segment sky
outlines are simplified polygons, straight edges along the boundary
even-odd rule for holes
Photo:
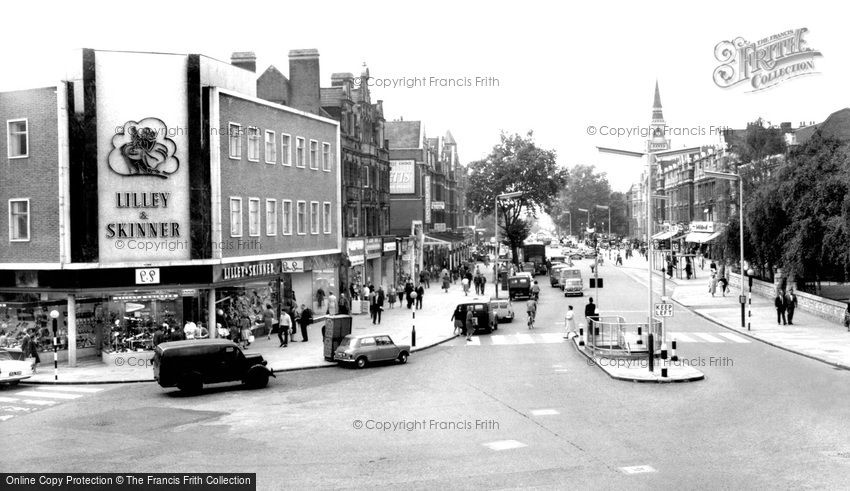
[[[667,2],[602,2],[580,5],[529,0],[521,2],[341,2],[325,1],[183,2],[148,0],[144,2],[17,2],[4,5],[2,27],[6,41],[0,48],[5,65],[0,74],[0,90],[50,85],[62,78],[64,62],[72,48],[198,53],[227,61],[233,51],[256,51],[260,73],[271,63],[287,74],[289,49],[318,48],[323,86],[330,86],[331,72],[360,72],[365,62],[373,79],[372,97],[383,100],[386,119],[422,120],[430,137],[450,131],[457,141],[463,164],[486,157],[503,132],[526,134],[531,129],[539,146],[557,151],[559,165],[592,164],[607,175],[614,191],[624,191],[639,178],[642,160],[598,153],[597,145],[643,151],[645,137],[602,135],[618,128],[646,127],[649,123],[656,79],[660,87],[661,98],[673,148],[720,143],[716,128],[741,127],[760,116],[771,123],[821,121],[834,111],[850,106],[850,46],[846,26],[850,7],[837,2]],[[721,88],[714,83],[713,72],[720,64],[714,54],[716,44],[740,37],[751,43],[798,27],[806,28],[805,45],[823,54],[814,60],[816,73],[791,79],[769,89],[749,93],[750,87]],[[384,80],[419,79],[414,86],[385,86]],[[445,87],[447,78],[461,83]]]

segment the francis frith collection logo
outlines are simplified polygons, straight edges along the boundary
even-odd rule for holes
[[[715,58],[721,63],[714,71],[713,76],[715,84],[722,88],[731,88],[748,81],[752,88],[749,92],[764,90],[796,77],[817,73],[814,58],[822,56],[820,52],[807,46],[804,37],[808,31],[807,27],[782,32],[754,42],[749,42],[740,37],[730,41],[723,41],[717,44],[714,51]]]

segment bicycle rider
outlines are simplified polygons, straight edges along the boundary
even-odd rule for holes
[[[537,281],[535,280],[531,289],[532,298],[536,301],[540,300],[539,299],[540,288]]]
[[[533,329],[533,326],[536,314],[537,308],[537,302],[534,297],[533,297],[528,300],[527,304],[528,326],[529,329]]]

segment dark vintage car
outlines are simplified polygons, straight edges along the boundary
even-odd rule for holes
[[[244,353],[239,346],[227,339],[203,339],[168,342],[158,345],[155,350],[153,363],[154,377],[161,387],[177,387],[182,391],[189,393],[200,392],[204,384],[239,381],[253,388],[264,388],[268,383],[269,377],[274,375],[261,355],[256,353]]]
[[[512,300],[519,297],[530,298],[531,294],[532,280],[526,276],[514,276],[508,278],[508,288],[509,298]]]
[[[400,363],[406,363],[410,353],[410,345],[396,345],[389,335],[383,334],[349,334],[344,337],[334,353],[334,360],[341,364],[353,364],[360,368],[364,368],[367,364],[384,361],[396,361]]]
[[[496,310],[492,305],[490,299],[485,300],[472,300],[458,304],[455,309],[452,317],[452,321],[459,320],[464,323],[466,322],[466,315],[468,310],[472,310],[475,332],[482,331],[489,333],[499,328],[496,315]]]

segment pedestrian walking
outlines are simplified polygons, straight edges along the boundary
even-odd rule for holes
[[[292,320],[289,314],[285,310],[281,312],[279,325],[278,336],[280,343],[279,347],[288,347],[289,340],[292,329]]]
[[[308,328],[313,322],[313,313],[311,309],[303,304],[301,306],[301,314],[298,322],[301,328],[302,342],[308,342]]]
[[[788,325],[793,325],[793,320],[794,312],[797,306],[797,298],[793,288],[790,288],[788,292],[785,296],[786,316]]]
[[[475,291],[475,294],[478,295],[480,294],[480,276],[481,276],[479,272],[476,272],[476,273],[473,279],[473,283]]]
[[[717,284],[717,277],[716,272],[713,272],[710,278],[709,282],[708,289],[712,296],[713,298],[715,295]]]
[[[470,341],[475,331],[475,322],[476,320],[474,316],[471,308],[467,308],[465,320],[467,341]]]
[[[243,313],[240,319],[239,324],[242,347],[245,348],[251,344],[250,338],[252,337],[251,330],[251,324],[250,319],[247,313]]]
[[[318,308],[320,309],[323,307],[323,303],[325,298],[325,293],[324,289],[320,287],[316,292],[316,296],[318,304]]]
[[[455,335],[466,335],[466,330],[464,320],[465,319],[458,315],[459,311],[458,309],[455,309],[450,320],[453,321],[454,328],[453,333]]]
[[[389,309],[393,309],[397,299],[397,293],[396,289],[394,285],[390,285],[387,298],[389,305]]]
[[[465,296],[468,296],[469,286],[469,280],[465,277],[464,277],[461,282],[463,291]]]
[[[21,351],[23,359],[34,359],[32,372],[37,374],[37,367],[40,362],[40,357],[38,353],[37,344],[33,338],[34,336],[34,331],[32,328],[28,328],[21,342]]]
[[[423,297],[424,295],[425,289],[421,283],[420,283],[416,290],[416,292],[415,305],[417,310],[421,310],[422,308]]]
[[[350,315],[351,309],[352,301],[347,294],[341,293],[338,302],[337,300],[338,309],[338,313],[342,315]]]
[[[686,258],[685,271],[686,275],[686,279],[691,279],[692,273],[692,265],[689,258]]]
[[[774,303],[777,313],[777,325],[781,324],[786,326],[786,315],[785,317],[786,306],[784,296],[784,292],[780,290],[777,294],[775,298]]]
[[[405,286],[404,291],[405,296],[407,305],[407,309],[412,309],[414,299],[411,294],[414,293],[414,289],[412,281],[408,280]]]
[[[724,297],[727,290],[728,282],[727,278],[725,276],[721,276],[719,279],[719,283],[721,288],[723,298]]]
[[[447,293],[451,283],[450,282],[450,277],[448,272],[444,268],[442,275],[442,289],[443,289],[445,293]]]
[[[575,332],[576,328],[575,323],[573,306],[569,305],[567,311],[565,315],[565,330],[564,337],[566,340],[569,336],[569,333]]]
[[[267,335],[267,340],[270,340],[270,335],[274,329],[274,325],[276,322],[274,312],[270,304],[266,304],[266,308],[263,312],[263,317],[262,317],[264,325]]]
[[[588,331],[588,335],[590,335],[593,324],[597,317],[597,307],[592,297],[590,297],[588,303],[585,307],[585,311],[584,314],[586,319],[586,323]]]
[[[302,308],[296,303],[293,307],[292,311],[290,315],[291,322],[290,337],[290,342],[295,342],[295,335],[298,331],[298,325],[302,312]]]
[[[333,291],[329,291],[328,302],[328,307],[326,313],[328,315],[336,315],[338,311],[338,298],[334,295]]]

